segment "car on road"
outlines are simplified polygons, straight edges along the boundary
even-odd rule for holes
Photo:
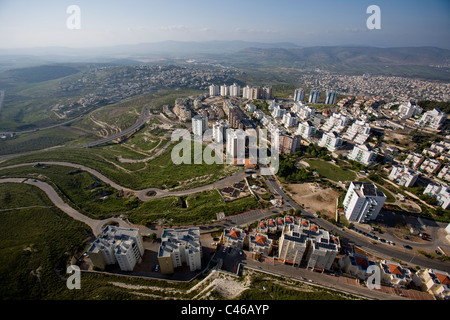
[[[158,272],[159,270],[159,265],[156,265],[155,268],[155,272]]]
[[[410,246],[408,245],[407,245],[403,245],[404,248],[410,250],[414,249]]]
[[[224,247],[222,251],[224,253],[226,253],[227,247]]]
[[[440,256],[443,254],[438,250],[436,248],[435,253]]]

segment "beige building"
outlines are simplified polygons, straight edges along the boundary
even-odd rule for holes
[[[366,256],[354,253],[350,255],[346,255],[339,259],[339,266],[343,272],[352,276],[356,277],[361,280],[367,280],[372,273],[367,271],[368,267],[375,264],[375,262],[369,260]]]
[[[385,260],[380,261],[376,264],[380,267],[381,275],[381,281],[388,285],[397,286],[401,287],[402,286],[407,286],[412,280],[412,275],[409,269],[403,267],[399,264],[391,261]]]
[[[258,253],[267,256],[271,254],[272,248],[272,240],[267,237],[267,235],[259,233],[255,233],[257,234],[251,235],[249,237],[249,249],[254,253]]]
[[[421,288],[422,290],[434,295],[437,299],[450,300],[450,276],[448,273],[440,271],[427,268],[416,272],[413,277],[413,282],[416,286]]]
[[[233,228],[227,229],[224,230],[223,239],[224,246],[235,248],[242,250],[246,237],[245,233],[242,229],[234,227]]]

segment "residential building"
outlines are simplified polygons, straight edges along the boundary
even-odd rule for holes
[[[351,253],[353,254],[343,256],[339,261],[339,266],[343,272],[352,276],[356,277],[361,280],[366,281],[373,272],[368,272],[368,266],[376,266],[375,262],[369,260],[366,256],[355,253]]]
[[[283,117],[286,113],[286,109],[282,108],[279,104],[274,107],[272,112],[271,114],[273,118],[278,119],[282,119]]]
[[[224,84],[220,86],[220,95],[223,96],[228,96],[229,94],[229,87],[226,85]]]
[[[192,118],[192,131],[195,137],[202,137],[204,132],[208,129],[208,118],[203,116],[197,115],[193,117]]]
[[[435,183],[431,183],[429,184],[428,184],[423,193],[428,195],[436,199],[439,206],[440,206],[444,209],[448,209],[450,205],[450,190],[448,186],[446,185],[439,184]]]
[[[447,273],[442,271],[426,268],[417,271],[414,275],[412,279],[413,283],[418,287],[427,292],[435,296],[436,298],[444,300],[450,300],[450,275]]]
[[[445,122],[447,118],[447,114],[446,114],[438,109],[439,108],[433,108],[435,109],[425,112],[422,116],[422,117],[415,122],[415,125],[422,127],[428,127],[432,129],[439,130],[440,128]]]
[[[251,252],[267,256],[271,254],[272,248],[272,240],[268,238],[268,236],[264,234],[260,233],[255,233],[257,234],[253,234],[249,235],[249,249]]]
[[[370,135],[370,130],[371,130],[369,122],[368,122],[361,120],[356,120],[348,129],[343,136],[343,139],[346,139],[352,141],[357,144],[364,144],[369,137]]]
[[[272,86],[268,85],[267,85],[263,87],[261,91],[261,98],[267,100],[269,100],[273,98],[272,90]]]
[[[328,105],[334,104],[335,101],[337,97],[337,93],[333,91],[326,91],[325,100],[325,104],[330,104]]]
[[[222,120],[217,120],[213,125],[212,129],[213,131],[213,138],[214,142],[219,143],[223,143],[226,139],[226,131],[229,127],[228,123],[226,121]]]
[[[279,138],[279,153],[287,154],[291,154],[296,152],[296,151],[300,150],[301,143],[301,139],[299,135],[290,136],[283,134],[282,134],[278,136]]]
[[[300,119],[305,120],[309,118],[313,115],[315,114],[315,109],[307,105],[300,102],[295,102],[291,110],[297,114],[299,118]]]
[[[328,150],[333,152],[337,150],[342,146],[343,142],[342,138],[339,135],[339,134],[333,131],[334,132],[328,132],[323,134],[322,138],[319,142],[319,146],[327,148]]]
[[[226,229],[224,230],[224,234],[223,238],[224,246],[235,248],[242,250],[245,240],[246,236],[245,232],[241,229],[236,227],[231,227],[233,228]]]
[[[403,162],[405,165],[409,166],[415,170],[417,170],[422,163],[425,159],[426,158],[417,153],[410,153]]]
[[[232,107],[234,108],[230,108],[228,114],[228,122],[231,128],[240,128],[242,118],[242,113],[241,109],[234,106]]]
[[[313,103],[314,104],[318,103],[320,96],[320,91],[316,90],[311,90],[309,96],[309,103]]]
[[[380,211],[386,199],[386,197],[382,191],[378,190],[374,184],[370,183],[365,183],[354,181],[350,185],[343,202],[345,217],[350,221],[355,221],[360,223],[375,219]]]
[[[412,187],[418,179],[419,175],[418,173],[408,167],[404,165],[394,165],[390,173],[388,178],[393,181],[399,186]]]
[[[265,235],[268,231],[268,228],[267,221],[263,220],[258,222],[257,231],[259,233],[265,233]]]
[[[415,115],[419,115],[424,111],[421,107],[417,105],[415,101],[410,100],[407,104],[401,104],[398,109],[398,117],[403,120],[405,120],[415,116]]]
[[[132,271],[144,253],[144,249],[141,235],[138,228],[122,228],[109,225],[102,230],[102,232],[89,248],[86,253],[94,266],[99,269],[104,270],[106,266],[118,263],[121,270],[124,271]]]
[[[432,159],[426,158],[422,163],[419,168],[422,171],[424,171],[430,174],[434,174],[438,172],[441,167],[441,163],[436,159]]]
[[[373,150],[371,146],[368,144],[364,144],[362,145],[355,145],[353,149],[347,156],[348,159],[352,160],[357,161],[367,166],[373,164],[375,161],[377,156],[377,152]]]
[[[282,122],[286,128],[293,127],[297,125],[299,120],[296,114],[292,112],[288,112],[283,115]]]
[[[239,97],[240,95],[240,86],[235,83],[229,87],[229,96],[232,97]]]
[[[313,124],[312,122],[308,120],[309,121],[305,121],[298,124],[298,128],[295,134],[300,135],[303,139],[308,140],[310,140],[316,133],[317,129]]]
[[[255,105],[251,103],[247,103],[245,107],[245,110],[251,113],[252,113],[256,110],[256,106]]]
[[[190,106],[188,105],[176,103],[174,108],[173,111],[175,115],[179,118],[181,122],[186,122],[191,120],[192,116],[192,112]]]
[[[349,121],[349,117],[343,114],[339,113],[333,113],[331,117],[327,119],[327,120],[321,128],[324,132],[327,132],[334,131],[338,133],[341,133],[347,125]]]
[[[200,240],[200,230],[197,226],[192,228],[184,229],[164,229],[161,236],[161,242],[158,254],[158,258],[160,269],[163,274],[173,274],[176,268],[181,266],[184,264],[188,266],[191,272],[193,271],[201,269],[202,250]]]
[[[450,182],[450,167],[449,165],[445,165],[439,172],[437,176],[440,179],[444,180],[448,182]]]
[[[277,225],[275,220],[271,218],[270,217],[267,221],[268,231],[270,233],[276,233],[277,229]]]
[[[257,86],[251,86],[247,85],[247,86],[243,88],[243,97],[244,99],[255,100],[260,98],[260,88]]]
[[[294,95],[294,101],[296,102],[300,102],[304,101],[305,95],[305,91],[301,88],[299,88],[295,90]]]
[[[412,280],[412,275],[410,269],[404,268],[398,263],[386,260],[381,261],[376,264],[380,267],[381,277],[381,282],[390,285],[394,286],[403,287],[407,286]]]
[[[212,96],[218,96],[220,93],[220,87],[217,85],[216,85],[213,84],[209,86],[209,95]]]
[[[328,270],[330,269],[339,250],[340,246],[339,240],[335,237],[331,235],[325,230],[319,229],[317,225],[311,223],[307,220],[301,219],[298,224],[293,223],[285,226],[279,241],[278,256],[279,261],[296,266],[304,266],[311,269]]]

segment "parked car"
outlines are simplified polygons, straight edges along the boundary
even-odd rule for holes
[[[404,248],[410,250],[414,249],[410,246],[408,245],[407,245],[403,245]]]
[[[226,253],[227,248],[225,246],[222,251],[224,253]]]
[[[156,265],[155,270],[155,272],[158,272],[159,270],[159,265]]]

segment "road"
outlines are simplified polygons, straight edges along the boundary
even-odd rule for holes
[[[118,223],[120,227],[130,227],[128,223],[118,218],[111,218],[100,220],[93,219],[86,216],[82,214],[64,202],[61,198],[53,188],[53,187],[46,183],[41,181],[32,179],[16,178],[7,178],[5,179],[0,179],[0,183],[25,183],[40,188],[49,198],[57,208],[58,208],[74,219],[82,222],[88,225],[92,230],[95,236],[100,234],[105,224],[110,222],[114,222]]]

